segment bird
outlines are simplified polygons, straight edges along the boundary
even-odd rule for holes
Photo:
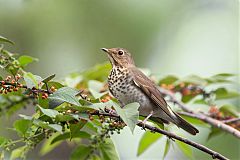
[[[139,115],[146,117],[143,121],[144,125],[150,117],[154,118],[161,122],[168,124],[170,122],[183,129],[189,133],[195,135],[200,132],[196,128],[181,117],[175,112],[169,106],[155,83],[136,67],[133,59],[129,51],[123,48],[101,48],[101,50],[107,53],[108,58],[112,66],[112,68],[108,77],[108,87],[110,92],[118,101],[122,107],[130,103],[137,102],[140,104],[139,111]]]

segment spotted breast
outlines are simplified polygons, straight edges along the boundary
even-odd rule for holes
[[[141,106],[139,112],[140,110],[140,115],[146,116],[151,112],[152,108],[148,106],[151,103],[148,97],[142,92],[140,88],[137,87],[134,83],[133,78],[127,69],[125,68],[120,67],[116,66],[117,67],[113,67],[110,74],[108,78],[108,84],[110,92],[121,104],[123,106],[133,102],[138,102]]]

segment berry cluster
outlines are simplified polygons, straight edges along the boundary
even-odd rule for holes
[[[32,97],[37,98],[40,94],[42,99],[47,99],[49,95],[57,90],[54,86],[51,86],[51,88],[46,90],[43,89],[39,89],[35,88],[37,87],[29,88],[25,85],[24,85],[19,82],[22,77],[20,74],[18,74],[13,77],[11,76],[7,76],[4,80],[0,81],[0,94],[7,94],[12,92],[16,92],[20,89],[25,89],[25,94]]]
[[[104,103],[107,102],[113,98],[114,97],[112,97],[108,94],[106,95],[99,100]]]
[[[189,83],[185,83],[183,82],[177,85],[169,84],[161,84],[161,87],[170,91],[174,93],[179,92],[184,96],[190,96],[188,95],[195,96],[201,94],[206,94],[204,90],[203,90],[201,86],[195,84]]]
[[[18,74],[13,78],[13,80],[11,76],[7,76],[5,79],[5,80],[0,81],[0,94],[6,94],[14,91],[15,92],[19,90],[19,88],[24,88],[24,86],[18,82],[22,77],[20,77],[22,76]]]
[[[232,120],[230,119],[234,119],[237,118],[233,116],[225,113],[221,112],[217,106],[210,106],[210,108],[208,112],[210,117],[211,117],[218,120],[223,121]],[[236,122],[228,124],[229,125],[232,127],[240,130],[240,121],[236,121]]]

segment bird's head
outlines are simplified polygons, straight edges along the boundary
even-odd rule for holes
[[[106,48],[102,48],[102,50],[108,54],[108,57],[112,65],[112,66],[129,67],[134,66],[134,62],[131,55],[126,49],[120,48],[112,48],[108,49]]]

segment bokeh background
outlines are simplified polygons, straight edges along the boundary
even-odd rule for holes
[[[152,0],[145,1],[133,0],[130,1],[126,0],[117,1],[109,0],[51,0],[0,0],[0,35],[4,36],[12,40],[16,43],[14,46],[5,46],[11,51],[29,55],[39,58],[39,62],[29,66],[28,70],[43,77],[56,72],[58,78],[60,79],[72,72],[83,70],[107,60],[106,55],[101,52],[99,48],[106,47],[120,47],[127,48],[132,54],[136,62],[139,67],[148,68],[156,75],[161,76],[172,74],[179,76],[185,76],[191,74],[196,74],[202,76],[207,76],[218,73],[226,72],[239,74],[239,43],[238,39],[239,35],[239,4],[238,0]],[[240,143],[231,135],[222,135],[209,141],[205,141],[209,131],[201,128],[201,134],[197,137],[191,138],[208,146],[211,147],[232,159],[239,159]],[[121,159],[136,159],[137,146],[142,134],[142,130],[137,130],[133,136],[127,129],[122,134],[113,136],[117,149],[120,155]],[[70,153],[71,147],[65,143],[55,150],[46,156],[40,158],[40,156],[36,151],[31,154],[29,159],[67,159]],[[160,140],[142,155],[137,159],[161,159],[163,152],[163,145],[164,140]],[[176,147],[167,155],[166,159],[186,159]],[[5,128],[9,127],[6,122],[11,122],[11,119],[2,118],[0,124],[1,132],[8,133]],[[194,155],[200,159],[211,159],[211,157],[205,156],[194,149]]]

